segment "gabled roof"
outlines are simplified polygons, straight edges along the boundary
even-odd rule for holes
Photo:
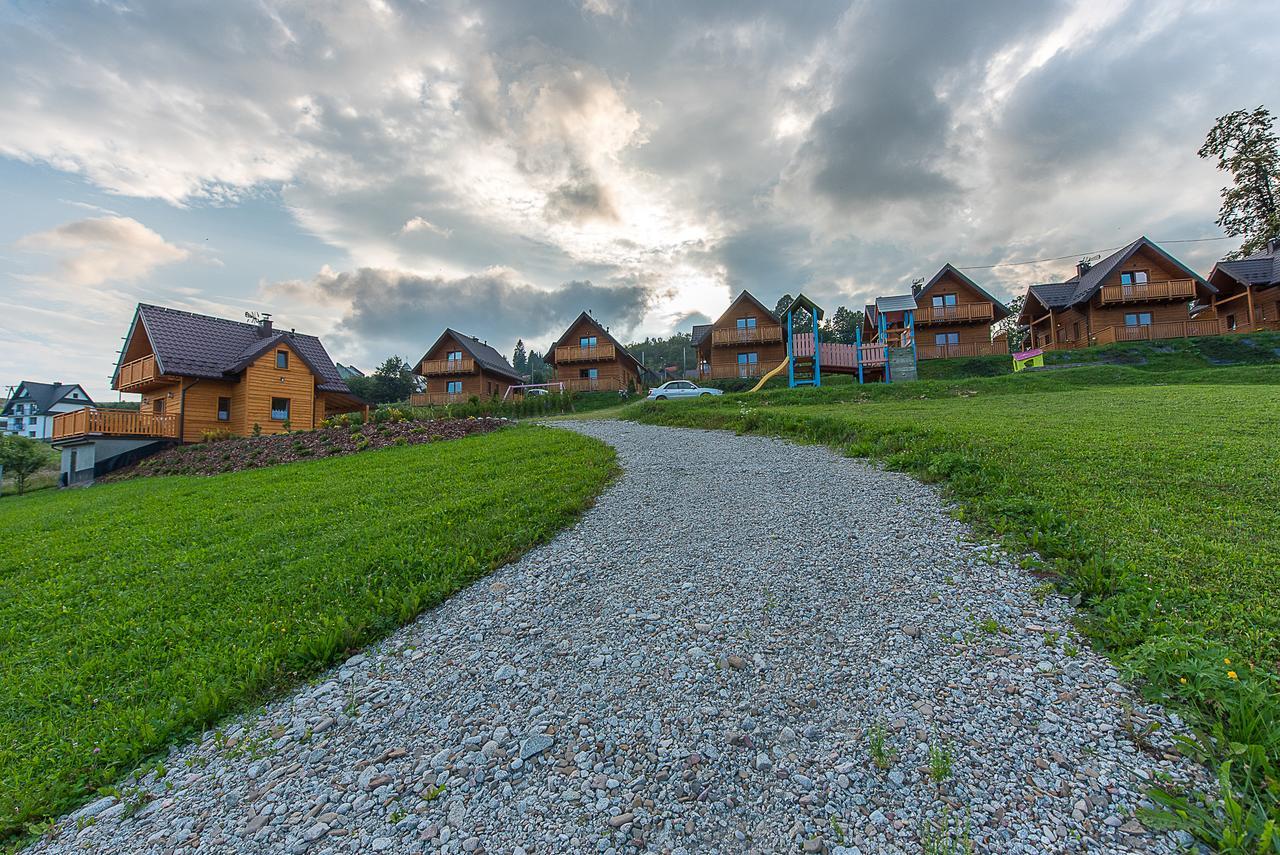
[[[340,377],[344,380],[365,376],[364,372],[353,366],[340,363],[335,363],[335,367]]]
[[[87,406],[93,406],[94,402],[79,384],[43,383],[28,381],[21,381],[9,401],[5,403],[0,415],[10,414],[14,405],[18,403],[32,403],[36,405],[36,415],[47,414],[51,408],[65,399],[72,391],[78,391],[84,396],[82,401],[78,399],[75,403],[82,403]]]
[[[1266,286],[1280,284],[1280,243],[1273,242],[1270,246],[1243,259],[1217,262],[1210,275],[1210,279],[1217,273],[1223,273],[1243,285]]]
[[[317,390],[351,394],[318,337],[292,332],[265,332],[264,327],[257,324],[234,321],[150,304],[139,304],[116,370],[116,376],[133,337],[140,326],[150,342],[160,373],[175,376],[219,379],[242,370],[253,357],[280,343],[287,344],[317,377]]]
[[[447,327],[440,336],[417,363],[419,365],[448,337],[453,337],[460,347],[485,370],[511,378],[518,383],[524,381],[522,377],[498,351],[476,338]]]
[[[698,325],[693,325],[691,333],[691,345],[696,348],[705,340],[712,330],[713,324],[702,324]]]
[[[982,288],[969,277],[948,262],[915,294],[916,299],[923,298],[938,283],[949,274],[957,279],[994,305],[994,320],[998,321],[1009,315],[1011,311],[1004,304]]]
[[[823,309],[802,293],[800,293],[791,302],[786,309],[781,314],[793,313],[799,309],[803,309],[807,311],[819,321],[823,320],[824,314]]]
[[[1075,280],[1063,283],[1049,283],[1030,286],[1029,293],[1048,308],[1065,308],[1073,303],[1078,284]]]
[[[583,321],[587,321],[605,338],[614,345],[619,355],[633,363],[638,370],[643,370],[643,365],[597,320],[584,310],[566,329],[564,333],[554,342],[547,352],[547,358],[543,359],[549,364],[555,365],[554,359],[555,349],[568,337],[570,332]]]
[[[769,318],[777,322],[779,319],[773,310],[764,304],[747,290],[743,290],[731,302],[728,308],[718,317],[713,325],[720,323],[739,302],[745,298],[757,307]]]
[[[887,313],[901,311],[914,311],[917,307],[914,295],[894,295],[888,296],[877,297],[874,304],[878,313]]]

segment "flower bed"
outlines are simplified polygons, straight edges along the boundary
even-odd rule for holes
[[[255,437],[234,438],[169,449],[99,480],[110,481],[142,476],[195,475],[215,475],[311,459],[334,457],[395,446],[415,445],[460,438],[474,434],[487,433],[509,424],[508,420],[500,418],[469,418],[410,421],[390,421],[353,426],[339,424],[310,431]]]

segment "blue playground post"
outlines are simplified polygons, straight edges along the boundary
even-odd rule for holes
[[[796,386],[795,375],[795,364],[792,333],[792,322],[793,318],[791,309],[788,308],[786,319],[786,336],[788,363],[788,374],[789,388],[793,388]]]
[[[916,337],[914,329],[914,311],[910,310],[906,312],[906,325],[911,334],[912,351],[913,361],[918,363]]]
[[[861,323],[855,329],[855,355],[858,373],[858,381],[861,386],[864,382],[862,354]]]
[[[819,339],[819,325],[816,311],[811,311],[813,336],[813,385],[818,388],[821,384],[820,344]]]
[[[887,323],[883,312],[878,312],[878,319],[879,341],[885,348],[885,366],[884,370],[885,378],[885,382],[891,382],[890,370],[888,356]]]

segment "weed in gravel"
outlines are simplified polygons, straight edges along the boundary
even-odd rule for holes
[[[882,723],[877,722],[869,727],[867,734],[868,747],[871,757],[877,768],[884,770],[890,768],[896,760],[897,751],[887,745],[887,732]]]
[[[954,754],[950,743],[943,741],[939,742],[931,742],[928,751],[929,773],[934,783],[939,785],[951,778],[954,770]]]
[[[955,816],[948,807],[943,807],[940,816],[935,819],[925,821],[918,832],[922,855],[968,855],[976,850],[972,835],[972,823],[967,814],[963,819]]]

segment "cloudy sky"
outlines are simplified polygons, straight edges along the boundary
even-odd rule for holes
[[[1069,275],[1074,259],[1029,265],[1007,263],[1115,248],[1144,233],[1158,241],[1213,237],[1222,177],[1195,153],[1217,114],[1262,103],[1280,91],[1280,3],[1210,2],[880,0],[876,2],[661,2],[657,0],[547,0],[509,3],[390,0],[168,2],[164,0],[10,0],[0,8],[0,303],[5,316],[0,385],[24,379],[78,381],[102,396],[135,303],[149,301],[237,318],[247,310],[274,311],[278,324],[323,335],[334,357],[368,368],[392,352],[416,359],[447,324],[509,349],[517,337],[543,348],[580,309],[589,308],[624,339],[666,333],[720,312],[737,289],[748,288],[768,302],[801,288],[829,307],[901,291],[950,260],[1001,296]],[[1233,242],[1209,241],[1167,247],[1203,273]]]

